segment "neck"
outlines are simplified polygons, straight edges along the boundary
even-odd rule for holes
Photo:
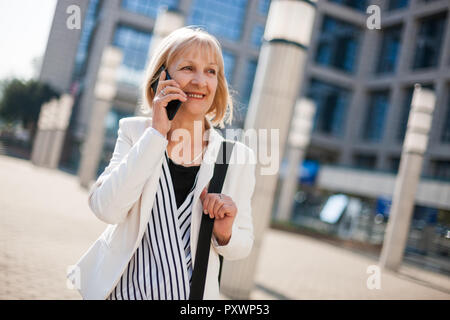
[[[191,160],[195,159],[197,155],[201,154],[203,149],[207,145],[207,141],[204,139],[205,131],[209,129],[210,127],[205,118],[197,119],[192,119],[184,117],[177,118],[174,118],[171,124],[171,127],[167,134],[168,144],[167,148],[170,156],[173,159],[178,163],[190,163]],[[201,163],[201,158],[198,159]],[[179,158],[183,156],[183,159]],[[199,161],[195,161],[196,164]]]
[[[171,124],[171,127],[167,134],[167,138],[169,141],[169,143],[176,143],[182,140],[187,140],[184,135],[189,134],[190,139],[192,146],[196,140],[203,140],[203,136],[208,126],[207,122],[205,118],[196,119],[192,119],[184,117],[180,117],[178,118],[174,118]]]

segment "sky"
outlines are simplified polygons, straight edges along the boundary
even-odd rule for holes
[[[0,80],[7,78],[14,77],[25,79],[30,79],[33,75],[34,70],[32,64],[33,58],[42,57],[44,54],[57,0],[0,0]]]

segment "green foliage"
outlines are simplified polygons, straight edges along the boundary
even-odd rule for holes
[[[30,80],[25,82],[17,79],[14,79],[2,84],[2,91],[0,105],[0,117],[8,122],[17,121],[21,121],[24,125],[37,122],[42,104],[50,100],[54,97],[58,98],[60,94],[47,84],[34,80]]]

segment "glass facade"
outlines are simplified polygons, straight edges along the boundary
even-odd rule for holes
[[[246,64],[245,82],[243,87],[239,95],[239,103],[236,112],[236,121],[238,126],[243,125],[248,110],[248,106],[251,95],[255,75],[257,66],[257,60],[249,60]]]
[[[243,100],[246,104],[248,104],[251,94],[252,90],[257,67],[257,61],[255,60],[251,60],[247,62],[245,86],[242,92]]]
[[[446,143],[450,143],[450,87],[448,87],[447,92],[447,108],[445,116],[444,124],[443,129],[441,136],[441,142]]]
[[[368,109],[366,115],[363,130],[363,139],[367,141],[372,141],[374,142],[382,140],[386,114],[388,110],[389,102],[389,91],[381,91],[379,92],[374,92],[370,94],[369,99]]]
[[[446,22],[446,14],[440,14],[440,15],[429,17],[423,20],[422,20],[417,36],[415,54],[413,64],[413,69],[435,67],[439,64],[440,53],[442,45]]]
[[[94,33],[101,4],[101,0],[90,0],[82,27],[81,31],[81,35],[76,54],[75,63],[74,78],[78,78],[82,76],[85,70],[87,63],[87,58],[90,45]]]
[[[327,0],[330,2],[337,3],[354,9],[365,12],[368,4],[367,1],[368,0]]]
[[[389,0],[388,9],[389,10],[394,10],[404,8],[408,6],[409,2],[409,0]]]
[[[238,41],[241,36],[248,2],[244,0],[224,1],[216,0],[193,0],[191,10],[187,19],[187,25],[198,25],[204,28],[209,32],[219,38],[222,37],[232,41]]]
[[[262,43],[263,38],[264,34],[264,26],[260,24],[258,24],[253,27],[253,28],[251,36],[251,43],[255,48],[259,49]]]
[[[233,79],[233,77],[235,62],[236,58],[235,57],[231,52],[224,50],[222,50],[222,53],[224,61],[225,75],[228,83],[231,83]]]
[[[148,52],[151,39],[151,33],[143,31],[128,26],[118,25],[114,35],[113,44],[121,49],[123,53],[123,60],[118,72],[118,81],[122,83],[126,83],[137,86],[141,84],[143,74],[146,64],[148,56]]]
[[[270,6],[271,0],[259,0],[258,3],[258,10],[260,14],[266,16],[268,13]]]
[[[403,141],[406,133],[408,117],[409,117],[409,113],[412,100],[412,97],[414,89],[415,88],[411,87],[404,90],[404,96],[401,111],[398,129],[397,135],[397,139],[400,143],[401,142]]]
[[[165,6],[169,8],[177,8],[179,0],[122,0],[122,8],[126,10],[151,17],[155,19],[157,16],[158,11],[160,7]]]
[[[350,92],[346,89],[314,79],[311,80],[308,96],[313,99],[316,104],[316,113],[315,113],[313,129],[315,132],[327,134],[334,136],[342,136],[345,126],[346,113],[350,97]]]
[[[450,180],[450,161],[448,160],[435,160],[433,161],[432,162],[432,177],[440,180]]]
[[[135,115],[130,112],[121,111],[113,106],[110,110],[105,119],[104,127],[105,127],[105,136],[100,160],[97,172],[97,177],[101,174],[109,163],[109,162],[112,157],[119,127],[119,120],[125,117],[131,117]]]
[[[354,155],[353,159],[354,163],[354,166],[365,169],[374,169],[376,165],[376,159],[377,159],[375,155],[357,154],[358,155]]]
[[[377,73],[394,73],[396,69],[397,59],[400,48],[401,43],[401,39],[402,27],[400,26],[384,29],[384,30],[381,48],[378,60]]]
[[[315,61],[320,65],[329,66],[348,72],[353,73],[357,62],[357,57],[361,31],[358,27],[336,19],[326,16],[325,15],[322,25]]]

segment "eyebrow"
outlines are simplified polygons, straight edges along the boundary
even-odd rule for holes
[[[191,60],[183,60],[182,63],[189,62],[187,63],[195,64],[195,62]],[[218,64],[216,63],[210,62],[209,65],[214,65],[218,67]]]

